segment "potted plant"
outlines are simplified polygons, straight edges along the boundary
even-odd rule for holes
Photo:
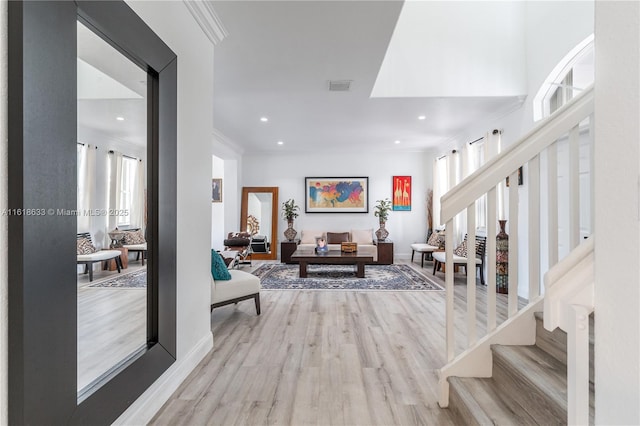
[[[290,199],[282,204],[282,215],[285,220],[287,220],[288,226],[287,230],[285,230],[284,234],[288,241],[293,241],[296,235],[297,235],[297,231],[293,228],[293,224],[294,220],[298,215],[299,207],[295,203],[295,199]]]
[[[386,229],[386,223],[389,213],[392,208],[392,202],[387,198],[383,200],[377,200],[374,209],[374,215],[379,218],[380,227],[375,233],[378,240],[383,241],[388,237],[389,233]]]

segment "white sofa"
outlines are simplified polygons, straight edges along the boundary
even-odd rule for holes
[[[254,299],[257,315],[261,314],[260,303],[260,279],[254,275],[243,271],[233,269],[228,271],[231,275],[231,280],[215,280],[211,277],[211,310],[218,307],[245,300]]]
[[[348,231],[314,230],[308,229],[301,230],[300,242],[297,249],[308,249],[313,250],[316,246],[316,240],[319,238],[323,238],[327,240],[329,250],[340,250],[342,245],[338,242],[334,242],[331,238],[340,237],[335,234],[348,234],[348,242],[354,242],[358,244],[358,247],[362,247],[366,246],[371,247],[375,247],[373,229],[364,229],[360,230],[354,229]]]

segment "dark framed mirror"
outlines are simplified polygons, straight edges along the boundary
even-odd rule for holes
[[[278,214],[278,187],[243,187],[242,192],[240,226],[242,231],[249,232],[252,236],[252,245],[251,256],[252,260],[275,260],[277,257],[277,236]]]
[[[33,213],[9,217],[9,424],[110,424],[174,362],[176,357],[176,146],[177,57],[123,1],[79,1],[9,1],[9,206],[16,211]],[[146,76],[146,149],[146,240],[147,246],[144,339],[139,348],[116,362],[78,393],[78,344],[77,253],[73,252],[78,233],[77,166],[78,151],[77,46],[78,22],[142,70]],[[101,331],[98,327],[90,334],[99,339]]]

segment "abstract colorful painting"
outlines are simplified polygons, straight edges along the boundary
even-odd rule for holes
[[[305,213],[368,213],[368,177],[307,177],[305,181],[306,194],[305,207]]]
[[[411,211],[411,176],[393,176],[393,211]]]

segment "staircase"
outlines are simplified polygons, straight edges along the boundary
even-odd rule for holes
[[[544,329],[542,313],[536,313],[536,345],[525,346],[492,345],[491,349],[493,357],[493,376],[489,378],[472,378],[450,377],[450,406],[456,424],[475,425],[504,425],[523,424],[558,425],[567,424],[567,334],[558,328],[551,332]],[[594,415],[593,380],[593,361],[590,365],[590,397],[589,424],[593,424]],[[591,316],[590,351],[593,354],[593,316]]]
[[[593,197],[586,199],[590,213],[589,239],[584,240],[581,235],[585,222],[581,201],[585,187],[581,188],[580,139],[589,138],[590,158],[593,162],[594,90],[589,88],[568,103],[522,138],[454,187],[441,198],[441,219],[446,223],[445,254],[447,259],[453,258],[454,236],[460,233],[457,223],[467,221],[463,230],[472,241],[476,233],[476,204],[481,197],[486,197],[487,237],[487,286],[486,327],[478,326],[478,301],[476,297],[476,276],[467,274],[466,315],[461,318],[454,304],[453,265],[447,265],[445,276],[446,298],[446,364],[439,371],[439,406],[451,408],[461,424],[586,424],[593,422],[593,340],[590,323],[594,309],[594,260]],[[506,177],[517,183],[519,168],[524,168],[527,189],[521,190],[517,184],[508,187],[509,254],[508,287],[508,319],[501,324],[496,322],[496,240],[497,207]],[[473,252],[469,250],[466,270],[474,270],[475,260]],[[519,306],[519,293],[528,293],[527,305]],[[559,197],[560,182],[568,188],[568,195]],[[459,331],[466,335],[466,344],[455,336]],[[593,193],[593,184],[587,180],[586,193]],[[526,199],[525,209],[521,209],[520,196]],[[592,182],[594,169],[592,161],[589,171]],[[526,271],[519,271],[519,265],[526,267]]]

